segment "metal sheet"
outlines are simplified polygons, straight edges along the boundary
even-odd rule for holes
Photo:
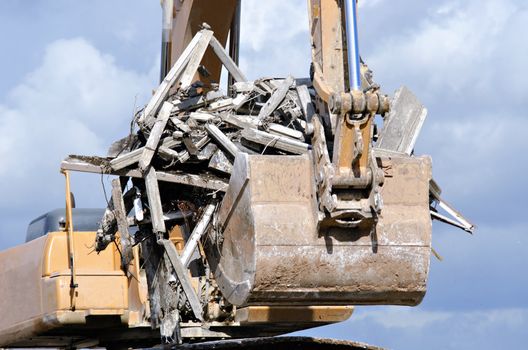
[[[391,105],[391,109],[384,123],[384,126],[376,146],[377,148],[404,153],[410,155],[414,148],[417,139],[427,115],[427,110],[420,102],[414,94],[407,87],[401,87],[396,93]]]

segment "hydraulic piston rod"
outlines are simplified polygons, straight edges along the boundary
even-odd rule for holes
[[[358,41],[357,18],[357,5],[356,0],[345,0],[346,35],[347,45],[347,56],[350,90],[360,90],[361,86],[360,69],[360,63]]]

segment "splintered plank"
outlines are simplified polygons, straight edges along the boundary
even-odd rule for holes
[[[240,82],[244,82],[248,80],[233,60],[227,53],[224,48],[218,40],[213,36],[210,41],[210,45],[215,53],[223,64],[227,70],[231,75],[235,81]]]
[[[308,89],[306,85],[300,85],[296,87],[296,88],[299,98],[305,119],[307,122],[311,122],[312,118],[315,113],[315,109]]]
[[[192,53],[199,42],[203,40],[204,31],[199,31],[194,37],[175,63],[156,90],[153,96],[145,108],[139,120],[140,124],[147,122],[156,114],[163,102],[167,97],[171,88],[182,73],[190,59]]]
[[[192,286],[187,269],[183,265],[179,255],[174,244],[170,240],[162,239],[160,241],[163,246],[168,257],[179,281],[186,298],[193,312],[194,316],[197,320],[203,320],[201,304],[195,291]]]
[[[270,148],[274,148],[291,153],[296,154],[301,154],[305,153],[311,149],[311,145],[285,137],[253,129],[244,129],[241,133],[241,137],[247,140]]]
[[[290,88],[294,82],[294,78],[292,76],[288,76],[279,86],[273,93],[266,103],[262,108],[259,113],[258,118],[262,120],[262,119],[267,117],[273,113],[279,106],[282,102],[286,96]]]
[[[143,154],[144,148],[145,147],[141,147],[130,152],[119,156],[119,157],[112,159],[109,163],[110,167],[115,171],[117,171],[127,167],[138,162],[141,158]],[[161,141],[161,146],[169,148],[173,148],[181,143],[182,141],[176,140],[172,137],[167,137]]]
[[[165,221],[164,222],[163,212],[159,189],[157,176],[156,171],[153,167],[149,167],[144,177],[147,195],[150,209],[150,213],[153,230],[158,235],[162,234],[166,232]]]
[[[219,146],[227,152],[230,156],[234,158],[239,151],[238,147],[214,124],[206,124],[206,129],[210,136],[217,142]]]
[[[118,178],[112,180],[112,199],[114,207],[114,214],[117,222],[118,230],[120,234],[120,238],[122,266],[125,271],[128,271],[128,267],[133,257],[132,248],[132,239],[129,233],[128,229],[128,225],[126,212],[125,205],[123,199],[123,195],[121,187],[121,180]]]
[[[145,172],[150,165],[151,161],[158,146],[162,134],[165,129],[166,125],[171,113],[173,106],[170,102],[164,102],[157,119],[154,125],[151,130],[149,137],[145,146],[143,152],[139,161],[139,168]]]
[[[409,156],[412,152],[428,111],[420,102],[414,94],[407,87],[401,87],[396,93],[393,101],[391,105],[391,109],[388,115],[385,119],[383,129],[380,134],[376,147],[387,150],[405,153]]]
[[[66,170],[100,174],[104,174],[137,178],[143,178],[143,174],[138,169],[129,170],[125,169],[117,171],[112,170],[107,164],[109,159],[94,157],[70,156],[61,163],[61,169]],[[228,184],[226,181],[212,175],[198,175],[179,172],[165,172],[157,171],[157,176],[159,181],[191,186],[217,191],[226,191]]]
[[[209,30],[202,30],[202,38],[197,45],[194,50],[184,71],[181,76],[180,83],[182,88],[187,88],[192,83],[198,68],[209,45],[213,32]]]
[[[228,184],[227,182],[211,175],[205,176],[196,175],[192,174],[188,174],[182,173],[176,174],[165,172],[157,172],[158,178],[159,181],[175,183],[207,189],[217,191],[226,191]]]
[[[201,217],[198,222],[195,226],[190,236],[186,242],[181,256],[181,261],[184,267],[188,267],[191,257],[198,245],[198,243],[205,232],[212,218],[214,211],[216,207],[216,203],[209,203],[205,208]]]

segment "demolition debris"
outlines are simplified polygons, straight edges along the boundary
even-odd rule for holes
[[[185,314],[188,319],[203,320],[201,298],[194,290],[187,269],[204,265],[199,263],[203,253],[200,243],[214,217],[222,195],[227,189],[234,160],[238,153],[276,155],[298,155],[311,151],[310,141],[315,129],[311,122],[314,111],[310,90],[311,82],[307,79],[297,80],[290,76],[284,79],[265,78],[253,81],[248,80],[207,28],[197,34],[161,83],[144,109],[135,114],[133,132],[111,145],[107,157],[82,156],[72,155],[62,162],[61,169],[120,176],[112,181],[112,195],[96,236],[96,250],[100,251],[116,240],[116,233],[120,233],[119,243],[123,270],[128,273],[128,267],[133,258],[132,247],[142,242],[142,256],[151,259],[145,266],[149,286],[151,322],[154,327],[159,326],[163,337],[171,337],[179,319]],[[234,81],[224,93],[217,83],[205,83],[208,73],[200,64],[208,45],[212,48]],[[187,242],[180,256],[174,243],[183,239]],[[160,254],[162,248],[167,254]]]
[[[216,305],[223,303],[219,287],[210,277],[212,272],[223,275],[223,286],[231,296],[238,287],[227,270],[214,271],[221,262],[219,249],[226,238],[222,232],[241,199],[241,194],[249,181],[248,172],[239,171],[239,160],[254,154],[281,156],[311,154],[307,157],[280,158],[278,169],[287,169],[292,158],[303,158],[304,175],[309,172],[315,181],[314,186],[305,186],[305,195],[297,208],[311,208],[304,199],[318,197],[318,212],[304,211],[314,214],[341,229],[357,228],[363,221],[375,226],[382,207],[380,188],[387,171],[387,191],[401,180],[393,179],[392,166],[422,164],[427,167],[428,161],[412,160],[412,151],[427,111],[405,87],[398,91],[380,137],[369,125],[369,141],[378,137],[378,147],[369,148],[364,157],[369,165],[360,178],[338,173],[330,160],[330,153],[335,157],[334,140],[331,145],[326,142],[326,131],[332,127],[332,117],[315,115],[314,101],[319,105],[310,79],[295,79],[289,76],[284,79],[265,78],[249,81],[213,35],[212,31],[206,27],[197,33],[163,80],[146,106],[135,115],[130,134],[112,145],[106,157],[70,156],[62,162],[62,169],[120,176],[112,181],[112,195],[97,231],[95,249],[101,251],[114,241],[120,246],[122,269],[128,274],[134,245],[141,244],[141,255],[149,287],[150,320],[154,328],[159,327],[163,338],[178,337],[179,321],[202,321],[209,316],[203,312],[209,302]],[[352,94],[332,95],[333,113],[374,117],[375,113],[388,112],[388,97],[380,94],[376,85],[365,79],[369,86],[366,92],[354,92],[358,99],[351,103]],[[208,79],[209,73],[201,63],[208,46],[212,49],[231,77],[227,91],[222,91],[219,84]],[[473,226],[440,198],[440,189],[430,192],[429,204],[438,203],[457,220],[444,217],[431,208],[432,216],[472,232]],[[349,139],[356,139],[356,145],[337,142],[339,147],[346,147],[354,162],[361,157],[363,140],[358,121],[352,118]],[[244,287],[231,299],[241,304],[249,299],[250,287]],[[251,208],[247,207],[236,214],[246,220],[252,220]],[[377,235],[384,232],[371,230],[373,249],[377,253]],[[227,303],[222,310],[222,317],[232,317],[233,309]],[[261,253],[262,264],[272,266],[273,259]],[[423,275],[422,271],[416,275],[417,284],[410,284],[411,288],[420,287]],[[376,158],[385,154],[384,169],[380,169]],[[424,242],[422,257],[429,259],[429,247]],[[240,258],[228,254],[223,258],[232,266],[231,260]],[[360,188],[353,196],[342,188]],[[265,289],[270,285],[265,278],[257,282]],[[421,205],[427,205],[427,192],[423,192]],[[417,235],[419,226],[413,224],[411,232]],[[428,181],[428,172],[423,170],[420,176]],[[275,291],[259,291],[276,297]],[[264,180],[255,177],[251,186]],[[315,238],[310,247],[320,246]],[[228,247],[239,242],[228,241]],[[322,254],[318,247],[313,254]],[[284,256],[291,254],[288,247]],[[266,236],[265,230],[257,234]],[[338,198],[334,189],[343,197]],[[304,228],[299,221],[297,228]]]
[[[312,149],[310,141],[314,132],[312,118],[315,112],[310,91],[311,83],[309,79],[295,79],[290,76],[284,79],[265,78],[253,81],[248,80],[206,27],[197,34],[164,79],[145,108],[135,115],[133,133],[111,145],[107,157],[71,155],[62,162],[61,169],[120,176],[112,184],[112,197],[100,225],[97,236],[96,250],[101,251],[114,240],[117,232],[121,233],[120,241],[124,270],[132,258],[131,247],[154,234],[160,244],[168,250],[171,244],[163,244],[177,221],[189,220],[195,229],[189,235],[191,244],[186,244],[181,263],[186,268],[216,209],[219,198],[227,189],[234,160],[238,153],[276,155],[300,155]],[[217,83],[204,84],[208,71],[199,63],[209,45],[234,79],[227,92],[222,91]],[[198,302],[185,281],[189,278],[182,272],[179,279],[190,308],[198,320]],[[140,230],[133,235],[128,232],[129,226],[137,226]],[[130,178],[133,185],[123,195]],[[131,212],[135,213],[131,218],[126,215]]]
[[[114,175],[156,181],[170,183],[174,186],[186,186],[201,190],[222,192],[226,190],[234,159],[239,151],[251,154],[296,155],[305,153],[312,148],[309,142],[313,129],[310,111],[313,111],[307,86],[291,77],[284,79],[262,79],[250,82],[236,82],[231,87],[230,95],[226,95],[215,85],[207,88],[198,82],[186,88],[181,87],[164,99],[158,113],[145,118],[146,108],[136,116],[139,131],[113,143],[107,158],[70,155],[62,164],[62,169]],[[148,200],[152,209],[152,203],[157,202],[149,196]]]
[[[62,164],[63,169],[92,172],[133,177],[143,177],[151,166],[155,168],[160,181],[170,182],[216,190],[222,190],[227,183],[231,170],[232,163],[237,153],[288,155],[303,154],[312,148],[309,142],[313,129],[310,116],[304,112],[313,108],[305,108],[297,90],[305,90],[309,93],[306,85],[299,85],[291,76],[286,79],[263,79],[252,82],[234,83],[231,89],[232,97],[227,96],[215,85],[207,93],[200,82],[169,96],[163,103],[156,117],[138,122],[139,131],[122,139],[113,144],[107,158],[70,155]]]

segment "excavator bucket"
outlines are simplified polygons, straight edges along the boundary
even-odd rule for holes
[[[220,289],[229,302],[236,305],[281,304],[288,305],[339,304],[374,304],[417,305],[425,295],[431,248],[431,219],[429,213],[429,182],[431,178],[431,161],[429,157],[405,157],[377,158],[386,178],[381,190],[384,205],[375,225],[353,228],[320,228],[312,155],[292,156],[264,156],[239,153],[236,158],[228,189],[220,208],[217,221],[210,236],[208,257]]]

